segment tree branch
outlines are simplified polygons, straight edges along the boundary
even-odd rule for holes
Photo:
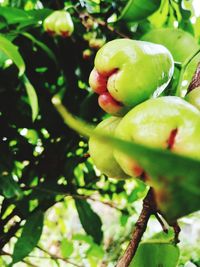
[[[70,264],[76,267],[84,267],[82,266],[77,264],[73,262],[72,262],[66,258],[61,257],[57,255],[53,254],[39,246],[37,246],[37,248],[50,256],[50,259],[55,260],[61,260],[66,263]]]
[[[38,267],[38,266],[26,260],[22,260],[20,261],[31,267]],[[1,251],[0,254],[0,255],[4,256],[8,256],[12,258],[13,256],[13,255],[5,251]]]
[[[135,228],[132,235],[132,238],[124,254],[119,261],[116,266],[117,267],[128,267],[132,260],[135,254],[139,244],[146,229],[148,221],[151,215],[156,213],[157,210],[154,195],[153,188],[150,188],[143,202],[143,207],[140,215],[138,220],[135,225]]]

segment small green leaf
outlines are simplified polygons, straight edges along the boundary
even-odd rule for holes
[[[26,222],[23,227],[21,235],[18,239],[14,247],[13,258],[13,264],[22,260],[34,249],[38,242],[42,233],[44,215],[42,211],[36,211],[38,212],[34,212],[31,216],[27,218]]]
[[[38,104],[38,100],[37,95],[34,88],[28,79],[24,74],[23,76],[23,80],[27,93],[29,101],[32,111],[32,120],[34,121],[36,118],[38,114],[39,110]]]
[[[19,70],[19,76],[22,76],[24,74],[25,70],[25,64],[23,59],[18,51],[18,50],[17,46],[16,46],[6,38],[1,35],[0,36],[0,50],[10,59],[15,63]]]
[[[22,197],[23,193],[18,184],[13,179],[10,175],[6,175],[4,176],[0,176],[0,191],[4,197],[5,196],[6,198],[10,198],[17,197],[15,198],[20,199]]]
[[[66,258],[70,257],[74,250],[73,243],[67,239],[65,237],[63,240],[62,238],[61,245],[61,252],[63,257]]]
[[[161,0],[151,0],[153,1],[145,0],[129,0],[127,4],[123,10],[119,19],[122,19],[126,21],[130,21],[132,22],[141,20],[147,17],[156,11],[159,7],[161,3]]]
[[[179,248],[170,243],[148,242],[149,243],[145,242],[146,243],[141,243],[137,251],[135,256],[132,261],[130,265],[130,267],[140,267],[144,266],[153,267],[176,267],[178,263],[179,257]]]
[[[75,201],[76,206],[79,216],[81,223],[84,229],[87,234],[91,235],[96,243],[100,244],[103,237],[103,233],[101,229],[102,225],[101,219],[99,217],[91,208],[91,207],[85,200],[77,199]]]

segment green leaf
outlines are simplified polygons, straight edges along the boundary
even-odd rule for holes
[[[158,207],[162,212],[169,223],[171,223],[178,218],[200,209],[200,204],[199,200],[200,196],[200,181],[199,177],[200,169],[200,161],[176,154],[168,150],[153,148],[142,145],[137,143],[125,141],[115,137],[107,135],[100,131],[95,131],[95,138],[99,138],[102,142],[123,152],[127,155],[137,160],[140,166],[149,174],[151,178],[149,182],[150,185],[155,184],[154,188],[158,197],[157,202]],[[61,103],[57,97],[52,100],[56,108],[65,121],[69,126],[83,135],[87,136],[91,136],[94,128],[86,123],[70,114]]]
[[[5,63],[5,62],[8,58],[1,50],[0,53],[0,68],[3,68]]]
[[[66,258],[70,257],[74,250],[73,243],[67,239],[65,237],[63,240],[62,238],[61,245],[61,252],[63,257]]]
[[[34,121],[36,118],[38,114],[39,110],[38,104],[38,100],[37,95],[34,88],[26,76],[27,75],[25,75],[24,74],[22,78],[25,86],[29,101],[32,111],[32,120]]]
[[[137,251],[135,256],[132,261],[130,265],[130,267],[140,267],[144,266],[153,267],[176,267],[178,263],[179,257],[179,248],[169,243],[149,242],[150,243],[144,242],[146,243],[141,243]]]
[[[101,243],[103,237],[103,233],[101,229],[102,225],[101,219],[99,217],[91,208],[91,206],[85,201],[87,200],[76,199],[75,202],[76,206],[79,216],[81,223],[86,233],[92,236],[95,242],[99,244]]]
[[[141,20],[147,17],[156,11],[159,7],[161,3],[161,0],[151,0],[153,1],[145,0],[129,0],[127,4],[123,10],[119,19],[121,19],[132,22]]]
[[[36,24],[40,21],[42,21],[53,11],[50,9],[44,8],[42,9],[26,11],[13,7],[1,7],[0,10],[0,16],[1,16],[6,20],[7,24],[11,24],[10,25],[14,24],[18,24],[20,25],[16,28],[18,29],[35,24]]]
[[[24,10],[12,7],[1,7],[0,10],[0,16],[4,17],[6,20],[8,24],[14,24],[22,22],[27,21],[30,17],[27,12],[24,11]]]
[[[37,40],[34,36],[26,32],[25,32],[21,34],[29,39],[39,47],[45,52],[46,52],[50,59],[51,58],[57,65],[57,60],[53,52],[48,47],[45,43],[42,42]]]
[[[23,59],[18,51],[18,50],[17,46],[16,46],[6,38],[1,35],[0,36],[0,50],[10,59],[15,63],[19,70],[19,76],[22,76],[24,74],[25,70],[25,64]]]
[[[23,193],[18,184],[13,179],[10,175],[6,175],[4,176],[0,176],[0,191],[3,196],[5,196],[5,198],[11,198],[16,197],[14,198],[20,199],[22,197]]]
[[[34,212],[31,216],[27,218],[26,222],[23,227],[21,235],[18,239],[14,247],[13,258],[13,264],[22,260],[27,256],[28,256],[30,252],[34,249],[38,242],[42,233],[44,215],[42,211],[36,211],[38,212]]]

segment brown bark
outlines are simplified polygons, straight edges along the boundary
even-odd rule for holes
[[[200,63],[198,63],[198,65],[193,77],[191,83],[189,84],[188,91],[189,92],[196,88],[196,87],[200,86]]]
[[[151,215],[156,213],[157,210],[155,201],[153,189],[151,188],[150,188],[143,202],[143,206],[142,211],[136,223],[135,228],[133,232],[131,241],[130,241],[128,246],[123,255],[117,264],[116,267],[128,267],[132,260],[135,254],[143,235],[146,229],[148,221]]]

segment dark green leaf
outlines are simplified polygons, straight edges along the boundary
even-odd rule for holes
[[[22,197],[23,193],[18,184],[13,179],[10,175],[6,175],[4,176],[0,176],[0,190],[1,194],[7,198],[12,198],[14,197],[18,199]]]
[[[27,218],[26,222],[23,227],[21,235],[18,239],[14,247],[13,258],[13,263],[19,262],[27,256],[28,256],[30,252],[34,249],[38,242],[42,233],[43,224],[44,216],[43,212],[39,211],[35,212],[31,215],[31,216]]]
[[[11,7],[13,8],[7,7],[1,7],[0,10],[0,15],[4,17],[6,20],[8,24],[14,24],[19,23],[25,21],[26,21],[31,18],[30,17],[25,11],[17,8]]]
[[[151,0],[153,1],[145,0],[129,0],[127,4],[123,10],[119,19],[122,19],[128,21],[138,21],[147,17],[156,11],[159,7],[161,3],[161,0]]]
[[[92,210],[90,205],[84,200],[78,199],[76,199],[75,202],[76,206],[79,216],[81,223],[83,227],[87,234],[91,235],[96,243],[101,243],[103,237],[103,233],[101,229],[102,225],[101,220],[97,214]]]

